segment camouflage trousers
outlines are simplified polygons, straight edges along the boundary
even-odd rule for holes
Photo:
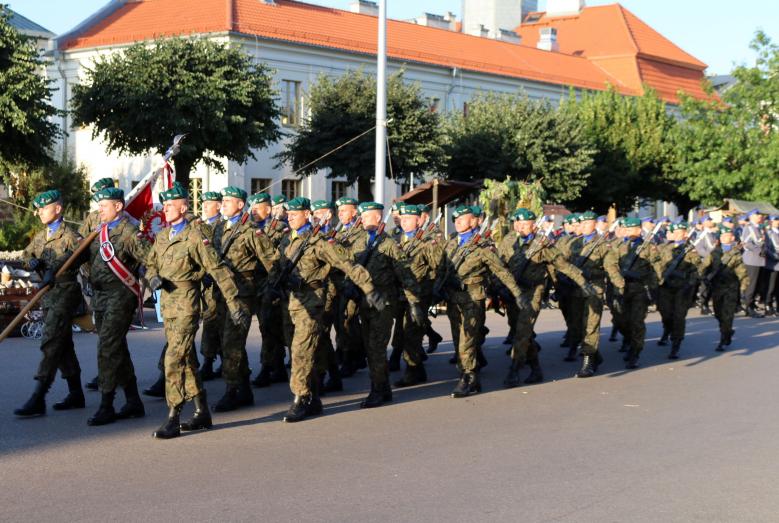
[[[285,353],[285,347],[287,343],[284,331],[284,317],[287,306],[286,300],[280,300],[279,304],[274,306],[264,314],[261,310],[262,297],[258,299],[257,314],[262,341],[261,340],[260,361],[261,367],[270,369],[279,368],[284,365]]]
[[[202,314],[201,353],[205,358],[212,359],[216,358],[221,353],[222,343],[222,330],[224,323],[224,310],[219,308],[219,291],[216,285],[212,283],[209,287],[204,289],[203,294],[203,299],[205,306]]]
[[[422,325],[418,325],[413,321],[407,303],[404,309],[404,316],[402,321],[404,346],[403,344],[403,358],[408,367],[417,367],[423,363],[424,350],[422,346],[423,338],[429,324],[429,320]],[[426,297],[420,305],[424,315],[430,307],[430,299]]]
[[[564,284],[560,283],[557,290],[558,304],[564,319],[566,326],[566,333],[569,340],[572,344],[581,342],[583,336],[581,326],[581,313],[576,306],[576,299],[573,288]]]
[[[679,288],[673,288],[665,286],[661,286],[658,295],[658,309],[661,315],[664,331],[669,332],[672,343],[679,343],[684,339],[687,313],[693,302],[692,288],[685,287]]]
[[[408,305],[406,302],[396,302],[398,306],[394,306],[394,325],[392,329],[392,337],[391,344],[393,349],[399,351],[403,351],[405,347],[404,333],[405,335],[404,326],[404,319],[407,313]]]
[[[166,400],[169,407],[173,407],[189,401],[200,394],[202,387],[198,371],[198,362],[194,343],[198,327],[199,318],[195,316],[184,316],[173,318],[164,318],[164,327],[167,343],[164,351],[165,385]]]
[[[59,294],[57,302],[43,308],[43,333],[40,346],[42,357],[35,376],[36,380],[47,382],[53,381],[58,369],[64,379],[79,376],[81,371],[74,347],[72,332],[73,315],[81,299],[80,288],[77,283],[65,283],[55,287]],[[67,285],[67,289],[61,288]]]
[[[289,314],[284,314],[285,332],[291,335],[290,344],[291,359],[290,388],[295,396],[306,396],[312,393],[311,385],[315,366],[315,360],[321,334],[324,309],[323,299],[319,291],[313,291],[298,300],[306,306],[287,309]]]
[[[366,353],[370,378],[373,385],[379,387],[388,383],[389,379],[387,356],[387,350],[393,330],[393,322],[396,315],[396,307],[391,303],[387,303],[384,310],[380,311],[368,306],[364,299],[361,301],[359,313],[361,321],[363,341]]]
[[[512,360],[518,363],[523,364],[530,362],[535,362],[538,358],[538,347],[534,340],[534,327],[540,312],[544,291],[544,284],[528,288],[522,287],[523,300],[527,299],[529,306],[520,309],[514,305],[516,312],[515,334],[512,349]],[[528,298],[524,297],[528,294]]]
[[[246,345],[249,328],[235,324],[231,318],[225,300],[220,298],[219,305],[220,314],[223,318],[222,331],[222,375],[226,385],[232,387],[236,387],[244,383],[250,375]],[[240,296],[236,298],[253,314],[256,308],[256,298],[252,296],[248,297]]]
[[[458,300],[458,302],[447,301],[447,315],[450,322],[454,344],[460,363],[460,367],[463,372],[477,372],[477,353],[485,320],[485,305],[484,300],[478,300],[469,299],[466,301]]]
[[[134,369],[127,342],[127,333],[134,318],[137,304],[137,297],[127,289],[119,289],[112,292],[111,300],[98,300],[102,303],[107,303],[106,310],[94,310],[95,324],[98,337],[97,349],[99,389],[104,393],[111,392],[120,387],[124,388],[136,381]],[[104,291],[95,291],[96,296]]]
[[[644,347],[646,332],[646,325],[645,320],[648,312],[649,298],[644,287],[641,286],[634,289],[628,288],[622,300],[621,306],[615,307],[622,310],[616,311],[612,308],[612,317],[614,324],[622,334],[624,338],[628,343],[631,351],[637,355],[640,354]]]
[[[336,313],[335,323],[336,331],[336,346],[344,360],[351,359],[359,359],[364,353],[365,349],[363,343],[359,315],[358,316],[359,304],[354,300],[347,300],[339,293],[336,302],[338,306]]]
[[[517,324],[519,317],[519,310],[516,304],[510,301],[505,304],[507,324],[509,328],[509,331],[507,337],[512,340],[516,340],[516,330]]]
[[[574,296],[571,309],[572,321],[578,321],[578,330],[573,332],[579,333],[577,337],[573,338],[573,341],[580,341],[582,346],[582,353],[585,355],[593,355],[598,352],[601,321],[605,297],[604,290],[604,285],[592,282],[594,287],[598,291],[597,296],[588,297]]]
[[[335,349],[332,342],[331,333],[334,323],[336,311],[337,298],[334,285],[331,281],[327,287],[323,312],[321,333],[315,357],[315,366],[317,374],[323,374],[337,365],[336,358]]]
[[[711,294],[714,313],[719,325],[721,335],[725,337],[732,336],[733,330],[733,323],[739,301],[739,289],[736,287],[714,287]]]

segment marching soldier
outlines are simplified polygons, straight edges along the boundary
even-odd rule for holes
[[[271,197],[271,215],[277,220],[282,223],[286,225],[287,221],[287,211],[286,204],[288,200],[287,197],[282,194]]]
[[[766,246],[765,252],[766,256],[766,271],[768,275],[768,282],[765,303],[767,316],[773,316],[777,314],[777,310],[774,305],[777,298],[777,281],[779,278],[779,215],[770,215],[768,225],[765,230]]]
[[[365,293],[367,301],[372,308],[384,309],[383,301],[374,290],[369,275],[365,269],[354,265],[339,252],[335,245],[331,244],[319,235],[314,235],[310,221],[310,201],[305,198],[296,198],[287,203],[287,216],[291,232],[281,242],[279,255],[269,273],[269,290],[263,302],[263,308],[273,307],[274,294],[282,293],[289,304],[284,321],[290,324],[286,328],[292,332],[291,347],[292,361],[290,386],[295,398],[284,418],[285,422],[297,422],[322,412],[322,405],[318,393],[318,380],[314,374],[315,355],[321,334],[322,317],[324,310],[325,282],[331,267],[339,269]]]
[[[512,361],[509,372],[503,384],[507,389],[520,385],[520,369],[528,362],[532,371],[524,382],[529,384],[543,382],[543,375],[538,356],[539,347],[533,331],[541,307],[547,274],[554,270],[566,275],[580,287],[589,288],[580,270],[568,263],[558,249],[543,235],[537,236],[535,223],[536,215],[527,208],[519,208],[512,216],[514,223],[513,234],[507,234],[498,246],[498,253],[511,272],[521,293],[521,300],[513,308],[515,312],[515,336],[512,348]],[[591,288],[589,292],[595,293]]]
[[[557,297],[559,307],[563,316],[566,326],[566,332],[559,347],[569,347],[569,356],[574,351],[579,335],[578,331],[580,323],[573,318],[572,305],[574,290],[573,286],[558,274],[555,280],[555,293]],[[563,234],[556,239],[555,246],[564,256],[569,257],[570,251],[569,247],[572,241],[578,237],[578,214],[572,213],[564,217],[563,226]]]
[[[422,239],[432,244],[438,252],[435,257],[439,262],[442,251],[444,242],[443,236],[443,232],[437,222],[441,216],[433,218],[430,213],[430,206],[426,204],[420,204],[416,206],[420,209],[419,224],[429,224],[428,229],[423,235]],[[430,318],[426,316],[425,335],[428,339],[428,348],[426,352],[430,354],[436,351],[438,346],[443,339],[441,335],[434,330],[431,323]],[[428,307],[432,299],[432,286],[434,282],[436,272],[434,267],[429,271],[428,284],[423,287],[423,294],[429,287],[430,293],[425,296]]]
[[[231,270],[238,290],[238,299],[244,308],[250,311],[255,311],[259,290],[256,285],[261,279],[262,270],[269,270],[275,255],[272,245],[262,230],[255,228],[249,219],[250,215],[244,210],[248,193],[242,189],[234,186],[228,186],[222,190],[222,213],[225,219],[217,224],[214,233],[214,247],[227,267]],[[214,406],[215,412],[225,412],[234,410],[240,407],[254,405],[254,400],[250,380],[246,342],[250,324],[236,324],[226,312],[228,304],[220,299],[219,306],[225,319],[222,329],[222,373],[226,387],[225,394]]]
[[[45,228],[37,233],[23,252],[23,258],[28,269],[42,274],[41,287],[51,285],[49,292],[42,298],[43,332],[40,347],[42,357],[35,376],[36,388],[29,400],[20,408],[15,410],[14,414],[21,417],[41,416],[46,413],[45,397],[59,370],[63,378],[67,381],[69,392],[65,399],[53,405],[54,410],[65,410],[86,407],[80,378],[81,370],[74,348],[72,336],[72,323],[75,311],[82,298],[81,289],[76,279],[77,268],[73,267],[55,279],[56,272],[77,247],[80,239],[78,234],[66,226],[63,220],[63,203],[60,191],[52,190],[37,195],[32,202],[38,216]]]
[[[714,312],[720,328],[720,340],[716,350],[722,352],[731,344],[734,333],[733,322],[740,295],[746,291],[749,283],[748,275],[741,254],[735,244],[735,237],[732,230],[726,227],[720,227],[719,243],[711,253],[711,260],[703,277],[703,283],[711,288],[711,295]]]
[[[202,316],[201,354],[203,355],[203,361],[199,373],[202,381],[208,381],[221,376],[221,369],[214,371],[214,363],[217,356],[221,354],[222,339],[221,332],[224,321],[218,306],[218,290],[210,276],[203,279],[203,299],[205,307]],[[221,209],[222,196],[220,192],[210,191],[202,194],[203,217],[201,230],[209,241],[213,242],[215,226],[222,220]]]
[[[146,259],[150,247],[139,236],[137,228],[123,215],[124,205],[124,191],[116,188],[106,188],[96,193],[93,198],[98,202],[100,219],[99,234],[81,261],[90,264],[90,283],[95,292],[92,301],[98,337],[98,375],[101,394],[101,403],[95,415],[88,420],[89,425],[97,426],[111,423],[118,419],[136,418],[145,416],[145,409],[138,393],[136,376],[127,343],[126,336],[133,319],[141,290],[137,277],[139,267]],[[127,403],[116,413],[113,404],[117,387],[123,387]]]
[[[581,343],[581,350],[584,356],[582,366],[576,375],[581,378],[586,378],[594,375],[603,359],[598,349],[599,344],[601,320],[605,296],[606,276],[614,286],[615,295],[619,297],[624,291],[625,283],[618,266],[618,259],[614,251],[603,237],[599,237],[595,229],[597,216],[592,210],[580,214],[580,237],[569,244],[570,258],[573,264],[581,270],[589,284],[589,288],[582,287],[574,291],[572,306],[572,315],[575,321],[580,321],[580,326],[576,332],[581,334],[574,340]],[[595,293],[589,292],[594,289]]]
[[[757,296],[764,293],[767,273],[765,269],[766,263],[766,239],[762,228],[764,216],[755,208],[747,214],[747,221],[743,228],[741,235],[741,241],[744,251],[743,258],[749,277],[749,285],[745,293],[743,306],[746,310],[746,315],[753,318],[760,318],[764,316],[756,308],[755,303]]]
[[[625,281],[624,291],[615,293],[612,312],[618,327],[623,336],[623,343],[627,345],[626,368],[631,369],[637,368],[640,354],[644,346],[646,330],[645,322],[651,294],[655,293],[657,288],[657,279],[653,264],[657,256],[656,248],[653,242],[653,230],[642,236],[641,222],[636,218],[623,218],[622,223],[622,238],[610,248],[615,249],[619,262],[619,269]]]
[[[168,418],[153,434],[156,438],[167,439],[179,436],[181,430],[197,430],[210,428],[212,424],[205,391],[200,380],[194,342],[200,317],[200,283],[205,273],[209,274],[220,288],[221,299],[226,304],[232,323],[247,331],[251,320],[249,310],[238,297],[238,291],[231,273],[220,259],[201,229],[186,220],[187,204],[187,193],[180,185],[161,194],[166,220],[171,226],[158,234],[147,259],[147,276],[151,290],[162,290],[161,307],[167,344],[165,355],[166,399],[169,409]],[[180,414],[185,402],[191,400],[195,402],[194,416],[186,422],[180,423]]]
[[[453,211],[454,223],[457,237],[447,240],[434,287],[434,296],[432,300],[436,303],[445,299],[447,303],[447,314],[450,321],[454,343],[458,353],[461,373],[460,380],[450,395],[455,398],[462,398],[482,391],[477,364],[478,344],[481,338],[484,321],[484,304],[486,297],[487,276],[490,271],[508,288],[516,301],[520,300],[520,292],[511,274],[493,251],[479,247],[480,233],[473,225],[473,210],[468,206],[460,205]]]
[[[693,292],[698,281],[700,273],[703,269],[703,264],[693,245],[687,241],[688,224],[684,220],[669,226],[669,238],[670,242],[659,247],[655,269],[657,273],[660,286],[658,296],[658,309],[661,313],[665,338],[666,334],[670,335],[672,346],[668,359],[678,359],[678,355],[685,332],[686,317],[689,309],[693,305],[694,296]]]
[[[286,369],[284,365],[285,353],[285,348],[283,328],[283,317],[281,311],[275,308],[271,312],[268,321],[264,321],[260,308],[262,300],[262,292],[267,280],[267,272],[264,267],[260,264],[255,285],[257,292],[257,317],[262,339],[260,355],[260,370],[252,383],[253,387],[262,388],[267,387],[274,383],[284,383],[288,381]],[[266,235],[275,252],[284,235],[288,232],[285,222],[273,216],[272,200],[269,194],[262,192],[251,196],[248,201],[255,227]]]

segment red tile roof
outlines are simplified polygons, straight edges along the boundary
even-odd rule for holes
[[[625,94],[642,93],[642,81],[651,85],[667,100],[676,101],[676,90],[683,89],[697,96],[706,96],[686,69],[693,68],[701,78],[704,65],[685,53],[619,5],[585,8],[578,17],[558,18],[542,18],[538,23],[521,26],[518,31],[523,37],[523,46],[395,20],[388,21],[388,56],[395,61],[408,61],[590,89],[604,89],[609,83]],[[273,4],[257,0],[128,0],[109,14],[74,33],[60,38],[60,48],[70,50],[119,45],[158,37],[202,33],[238,33],[262,38],[364,54],[376,54],[376,17],[288,0],[278,0]],[[535,48],[539,27],[544,25],[557,26],[562,52],[546,52]],[[651,58],[651,63],[638,64],[637,56]],[[681,65],[675,68],[667,68],[668,63]]]
[[[538,20],[525,22],[515,30],[522,36],[523,45],[534,46],[538,43],[540,27],[552,27],[556,28],[560,52],[585,57],[622,82],[625,87],[640,91],[647,85],[657,91],[662,98],[673,103],[678,102],[677,92],[681,90],[697,98],[709,98],[702,86],[706,65],[674,44],[619,4],[583,8],[579,14],[555,17],[548,16],[544,13],[531,13],[530,18]]]

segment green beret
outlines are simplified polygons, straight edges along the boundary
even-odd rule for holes
[[[271,198],[269,194],[265,192],[259,192],[249,196],[247,201],[249,205],[253,205],[261,203],[271,203]]]
[[[285,208],[290,211],[296,211],[311,210],[311,202],[308,198],[302,197],[297,197],[292,199],[285,203]]]
[[[124,201],[124,191],[118,188],[112,187],[108,187],[110,188],[105,188],[95,193],[94,197],[95,201],[111,200]]]
[[[209,192],[204,192],[202,195],[202,201],[206,202],[207,201],[217,201],[221,202],[222,200],[222,196],[220,192],[212,191],[207,191]]]
[[[346,205],[351,205],[356,206],[360,203],[356,199],[349,197],[342,197],[335,201],[336,206],[339,207]]]
[[[597,220],[598,216],[595,212],[591,211],[585,211],[579,215],[578,221],[582,222],[583,221]]]
[[[418,216],[421,214],[419,206],[415,205],[412,205],[404,205],[400,207],[400,215],[411,215]]]
[[[336,209],[333,203],[327,200],[316,200],[311,203],[311,210],[314,211],[326,209],[332,210]]]
[[[282,194],[274,196],[273,196],[271,201],[273,206],[279,205],[282,204],[287,203],[287,197]]]
[[[474,215],[473,210],[470,206],[464,205],[458,205],[452,213],[453,220],[457,218],[464,215],[469,214]]]
[[[94,194],[102,190],[103,189],[108,188],[115,187],[115,181],[111,178],[101,178],[94,183],[91,187],[91,192]]]
[[[173,187],[161,193],[160,194],[160,201],[163,202],[171,200],[184,199],[188,197],[187,191],[183,185],[178,182],[174,182]]]
[[[534,212],[526,208],[519,208],[513,213],[512,217],[514,221],[521,221],[534,220],[537,218]]]
[[[431,206],[427,204],[417,204],[417,208],[419,209],[420,213],[430,213],[431,211]]]
[[[622,226],[627,228],[630,227],[640,227],[641,225],[641,220],[637,217],[626,217],[622,219]]]
[[[393,202],[391,209],[392,212],[400,212],[403,204],[400,202]]]
[[[477,217],[483,216],[484,212],[482,207],[478,205],[473,205],[474,206],[471,206],[473,215]]]
[[[50,190],[41,193],[36,196],[33,201],[33,204],[36,209],[39,209],[47,205],[57,202],[61,200],[61,193],[57,190]]]
[[[670,232],[674,232],[678,230],[687,230],[688,228],[688,223],[684,221],[682,221],[678,223],[674,223],[669,226],[669,230]]]
[[[384,205],[380,203],[376,202],[361,202],[358,207],[358,211],[361,213],[368,211],[375,210],[384,211]]]
[[[248,194],[245,190],[239,187],[235,186],[228,186],[222,189],[221,193],[223,197],[231,197],[240,199],[245,202],[247,198]]]
[[[721,223],[721,224],[718,225],[718,230],[720,234],[730,233],[734,233],[733,229]]]

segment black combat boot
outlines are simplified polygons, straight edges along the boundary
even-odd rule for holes
[[[402,378],[394,383],[395,388],[401,388],[408,387],[427,382],[427,374],[424,365],[420,363],[418,366],[406,366],[406,370]]]
[[[201,381],[209,381],[214,380],[217,376],[214,370],[214,366],[215,358],[211,357],[205,357],[202,365],[199,371]]]
[[[657,345],[660,346],[667,346],[670,334],[669,330],[664,329],[661,338],[658,340]]]
[[[123,419],[140,418],[145,416],[145,409],[138,392],[136,379],[133,379],[131,383],[127,385],[124,389],[126,399],[126,403],[121,408],[116,415],[117,419]]]
[[[323,393],[336,392],[340,392],[344,390],[343,383],[340,373],[340,369],[336,363],[334,363],[329,366],[328,373],[329,377],[325,382],[323,386]]]
[[[530,361],[529,364],[531,372],[528,376],[524,381],[525,384],[535,384],[543,382],[543,378],[544,379],[540,363],[537,357],[536,357]]]
[[[731,329],[725,336],[725,347],[730,346],[732,342],[732,338],[735,333],[735,330]]]
[[[757,310],[754,306],[749,306],[746,311],[746,316],[750,317],[751,318],[759,319],[764,317],[764,314],[763,314]]]
[[[612,326],[612,328],[610,332],[610,335],[608,340],[611,342],[616,342],[618,339],[618,330],[616,326]]]
[[[392,391],[388,382],[377,385],[372,384],[370,393],[360,404],[360,408],[375,408],[392,401]]]
[[[170,408],[168,417],[164,423],[153,433],[153,437],[159,439],[170,439],[178,437],[181,435],[180,419],[180,415],[183,405],[183,403]]]
[[[594,376],[598,369],[599,364],[602,362],[602,356],[597,352],[593,354],[585,354],[583,360],[581,369],[576,373],[577,377],[582,378],[588,378]]]
[[[99,377],[95,376],[92,380],[88,382],[85,386],[86,389],[91,391],[95,391],[99,390]]]
[[[51,384],[51,380],[37,380],[35,389],[33,393],[26,403],[21,407],[14,410],[14,415],[21,417],[33,417],[45,415],[46,411],[45,397]]]
[[[340,368],[340,374],[342,378],[348,378],[354,376],[357,370],[354,355],[350,352],[345,354],[344,355],[344,360]]]
[[[620,352],[622,353],[629,352],[629,342],[630,341],[625,338],[623,338],[619,351]]]
[[[512,345],[514,340],[512,335],[508,335],[503,341],[502,344],[505,345]]]
[[[205,389],[202,389],[199,395],[194,397],[194,415],[188,420],[180,423],[180,431],[190,431],[208,429],[212,428],[213,425],[207,402],[207,394]]]
[[[430,327],[428,334],[428,342],[427,354],[432,354],[437,350],[438,346],[442,341],[443,339],[441,335],[431,328]]]
[[[520,370],[522,366],[521,362],[512,360],[508,373],[504,381],[504,388],[514,388],[519,386],[521,382],[520,374]]]
[[[164,398],[165,396],[165,376],[164,372],[160,372],[159,376],[156,382],[149,387],[143,391],[143,394],[151,397]]]
[[[295,396],[294,400],[284,417],[284,421],[288,423],[298,422],[304,420],[309,415],[311,403],[311,398],[310,394],[305,396]]]
[[[715,351],[720,352],[724,352],[726,349],[725,340],[725,336],[721,334],[720,340],[718,344],[715,349]]]
[[[455,353],[448,361],[448,363],[452,365],[457,364],[459,360],[458,356]]]
[[[265,388],[270,386],[272,382],[271,379],[271,372],[269,368],[265,365],[263,365],[255,379],[251,382],[254,387],[259,388]]]
[[[631,348],[627,355],[626,360],[626,369],[635,369],[639,367],[639,363],[638,362],[639,358],[639,354],[637,350]]]
[[[390,372],[396,372],[400,370],[400,361],[402,354],[402,349],[394,347],[393,348],[390,355],[388,361],[388,368]]]
[[[239,407],[238,394],[239,396],[239,387],[227,385],[224,394],[213,407],[214,412],[227,412],[235,410]]]
[[[451,394],[451,397],[456,398],[462,398],[482,391],[478,373],[469,373],[467,372],[462,374],[460,380]]]
[[[485,356],[482,347],[478,347],[476,354],[477,364],[477,369],[481,370],[481,369],[485,368],[488,364],[488,361]]]
[[[681,345],[681,341],[673,341],[671,351],[668,357],[670,359],[674,360],[679,359],[679,355],[678,354],[680,350]]]
[[[573,362],[577,360],[578,352],[580,345],[577,343],[571,343],[568,350],[567,354],[564,359],[564,361],[569,362]]]
[[[560,344],[560,347],[563,348],[570,347],[571,343],[570,342],[570,337],[567,331],[565,335],[564,335]]]
[[[85,397],[81,385],[80,374],[67,379],[68,389],[68,395],[62,400],[56,403],[52,406],[53,410],[65,410],[85,408]]]
[[[238,406],[242,407],[247,406],[254,406],[254,399],[253,392],[248,375],[244,380],[242,384],[238,388],[238,394],[237,398],[238,402]]]
[[[109,424],[115,422],[117,418],[113,405],[115,391],[111,391],[109,392],[103,392],[100,405],[95,415],[87,420],[87,424],[91,426],[99,426]]]

